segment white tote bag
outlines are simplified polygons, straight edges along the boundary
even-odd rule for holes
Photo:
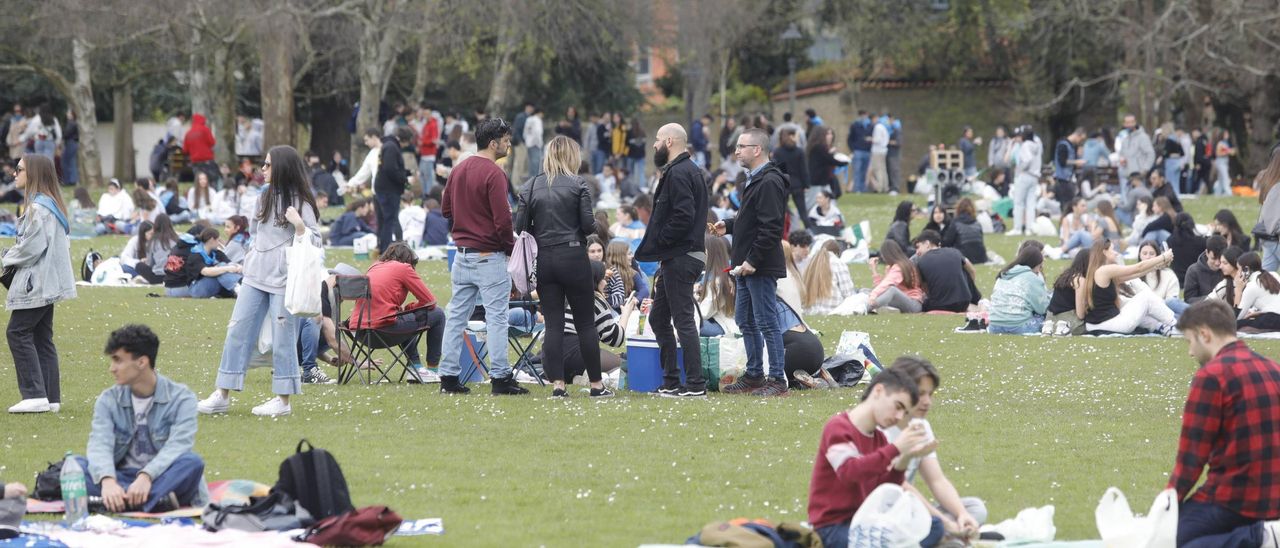
[[[868,496],[852,519],[848,546],[852,548],[915,548],[928,536],[931,526],[931,515],[920,499],[894,484],[881,484]]]
[[[302,317],[312,317],[320,315],[322,311],[320,287],[327,274],[324,264],[323,250],[313,244],[310,233],[306,233],[301,236],[295,236],[293,244],[285,253],[288,266],[285,295],[285,307],[291,315]]]
[[[1156,497],[1147,516],[1139,517],[1133,514],[1125,496],[1117,487],[1111,487],[1104,494],[1096,508],[1095,515],[1096,524],[1101,538],[1107,548],[1173,548],[1176,544],[1178,516],[1178,503],[1176,491],[1167,488]]]

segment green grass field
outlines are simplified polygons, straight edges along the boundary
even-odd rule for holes
[[[303,436],[334,453],[342,465],[357,505],[387,504],[407,518],[442,517],[445,536],[393,539],[392,546],[632,546],[646,542],[681,542],[707,522],[741,516],[800,521],[806,519],[807,488],[821,428],[830,415],[854,405],[858,394],[851,390],[801,392],[784,399],[762,400],[714,395],[705,401],[672,401],[630,393],[606,402],[548,400],[549,389],[535,388],[532,397],[440,397],[433,386],[310,386],[294,402],[294,416],[274,420],[253,417],[248,409],[269,397],[269,373],[256,369],[228,415],[201,419],[196,450],[206,458],[208,480],[245,478],[273,484],[280,462]],[[1097,538],[1092,511],[1107,486],[1119,486],[1141,510],[1164,485],[1173,463],[1183,400],[1195,365],[1181,339],[1104,339],[956,335],[957,317],[891,315],[847,318],[809,318],[831,353],[842,329],[868,331],[882,360],[909,353],[924,355],[940,367],[944,379],[931,415],[945,469],[962,494],[986,498],[994,522],[1030,506],[1055,505],[1059,539]],[[63,409],[59,415],[0,416],[0,478],[26,481],[67,450],[84,451],[94,399],[112,382],[102,350],[108,332],[127,322],[149,323],[163,340],[157,369],[205,397],[212,386],[233,302],[154,299],[145,295],[155,289],[80,288],[79,299],[57,305],[56,330],[62,365]],[[848,220],[868,218],[881,236],[898,198],[874,196],[845,198],[840,204]],[[1250,224],[1258,208],[1250,199],[1188,199],[1188,209],[1202,222],[1220,207],[1231,207]],[[0,353],[0,400],[6,407],[19,399],[6,345]],[[418,268],[440,300],[450,293],[444,262],[423,263]],[[73,243],[77,260],[89,247],[115,254],[126,242],[121,236]],[[987,246],[1010,259],[1019,240],[994,234]],[[979,266],[981,288],[988,293],[999,265]],[[1266,356],[1280,356],[1280,342],[1251,343]],[[860,288],[871,282],[865,265],[851,267]],[[351,261],[350,251],[334,251],[328,262]],[[1046,269],[1054,277],[1066,262],[1052,262]]]

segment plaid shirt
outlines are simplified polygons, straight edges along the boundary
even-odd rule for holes
[[[1280,518],[1280,365],[1252,351],[1241,340],[1224,346],[1214,358],[1198,370],[1193,379],[1185,408],[1177,458],[1168,486],[1175,489],[1180,500],[1184,500],[1197,482],[1206,463],[1210,468],[1205,483],[1191,496],[1191,500],[1221,505],[1248,518],[1263,520]]]

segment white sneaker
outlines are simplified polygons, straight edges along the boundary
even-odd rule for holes
[[[530,374],[523,370],[517,370],[514,375],[516,382],[530,384],[539,382],[538,378]]]
[[[291,415],[291,408],[290,404],[286,403],[279,397],[275,397],[262,404],[253,408],[252,412],[254,415],[272,417]]]
[[[43,413],[51,411],[51,406],[47,398],[36,398],[32,399],[25,399],[8,408],[8,412],[16,414],[21,413]]]
[[[1021,230],[1013,229],[1006,232],[1004,236],[1021,236],[1025,233]]]
[[[425,367],[418,367],[414,369],[418,382],[423,384],[440,383],[441,379],[439,374]]]
[[[1056,328],[1053,335],[1060,336],[1067,336],[1071,335],[1072,330],[1070,324],[1066,321],[1058,321]]]
[[[1057,322],[1051,320],[1047,320],[1043,322],[1041,333],[1043,335],[1050,336],[1054,334]]]
[[[890,306],[882,306],[875,309],[878,314],[897,314],[901,312],[898,308]]]
[[[894,190],[892,190],[887,194],[890,196],[897,196],[899,195],[898,191]]]
[[[225,397],[221,395],[221,391],[216,390],[211,395],[197,404],[197,409],[200,414],[213,414],[226,413],[229,407],[230,402],[229,397]]]
[[[59,403],[51,403],[49,404],[50,408],[50,412],[55,413],[59,413],[60,411],[61,404]]]

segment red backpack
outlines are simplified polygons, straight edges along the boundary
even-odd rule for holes
[[[368,506],[324,519],[312,526],[298,540],[321,546],[380,546],[397,531],[403,520],[397,513],[385,506]]]

